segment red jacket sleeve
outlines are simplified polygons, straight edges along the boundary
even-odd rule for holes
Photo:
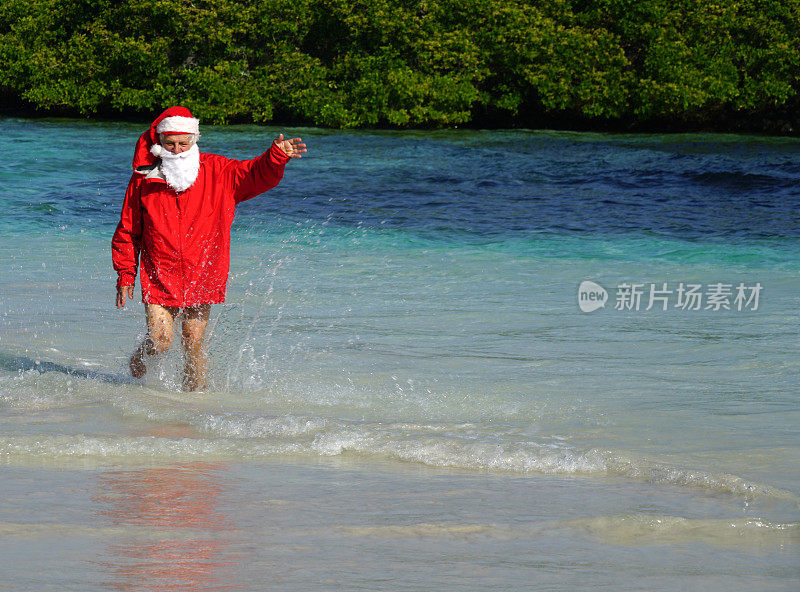
[[[121,286],[134,285],[140,253],[142,229],[141,222],[140,191],[142,175],[134,173],[128,185],[119,222],[112,240],[112,256],[113,266],[118,274],[117,289]]]
[[[291,159],[280,149],[273,142],[269,150],[260,156],[252,160],[240,161],[234,173],[235,202],[239,203],[263,193],[276,186],[282,180],[285,164]]]

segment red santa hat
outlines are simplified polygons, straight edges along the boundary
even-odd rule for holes
[[[149,129],[142,134],[136,144],[133,160],[133,168],[155,164],[156,160],[161,148],[159,134],[192,134],[199,137],[199,120],[193,117],[191,113],[187,108],[176,106],[167,109],[153,121]]]

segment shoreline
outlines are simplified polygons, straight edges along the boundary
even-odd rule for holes
[[[448,126],[415,126],[404,127],[387,125],[341,128],[316,125],[312,122],[288,118],[274,120],[267,122],[257,122],[247,118],[235,118],[224,124],[207,124],[218,128],[240,125],[251,125],[259,127],[315,128],[333,132],[364,131],[385,131],[408,132],[453,130],[476,131],[517,131],[530,130],[599,133],[613,135],[636,134],[727,134],[793,138],[800,137],[800,119],[786,109],[771,115],[746,115],[740,120],[732,121],[733,115],[726,115],[714,121],[703,122],[686,119],[663,117],[640,121],[628,119],[618,120],[588,120],[572,114],[537,114],[526,117],[492,116],[479,117],[468,123]],[[0,107],[0,120],[13,118],[45,121],[56,120],[80,121],[88,123],[140,123],[150,121],[159,108],[149,112],[120,112],[83,115],[72,109],[44,109],[17,107]]]

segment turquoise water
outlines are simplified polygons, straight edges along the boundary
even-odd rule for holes
[[[310,145],[309,158],[290,163],[281,186],[237,210],[227,303],[211,314],[211,388],[201,395],[179,391],[179,352],[171,352],[140,382],[126,375],[126,363],[144,328],[141,304],[116,311],[109,247],[140,125],[2,120],[0,175],[0,528],[7,551],[0,557],[0,588],[16,590],[66,589],[221,590],[305,589],[462,590],[488,589],[795,590],[800,582],[800,453],[797,350],[800,256],[798,141],[734,136],[620,136],[547,132],[338,133],[296,129]],[[201,149],[236,157],[253,156],[279,131],[237,126],[203,129]],[[588,313],[579,308],[579,286],[587,279],[606,290],[606,306]],[[677,306],[679,286],[698,285],[704,298],[698,311]],[[640,307],[616,307],[624,284],[642,284]],[[728,308],[707,305],[716,284],[729,285]],[[748,294],[760,284],[758,304],[734,301],[739,284]],[[667,299],[646,310],[653,290]]]

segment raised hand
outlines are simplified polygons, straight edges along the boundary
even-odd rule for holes
[[[274,140],[274,144],[284,152],[288,156],[291,158],[301,158],[303,153],[307,153],[306,144],[302,143],[302,139],[300,138],[284,139],[284,134],[281,134]]]

